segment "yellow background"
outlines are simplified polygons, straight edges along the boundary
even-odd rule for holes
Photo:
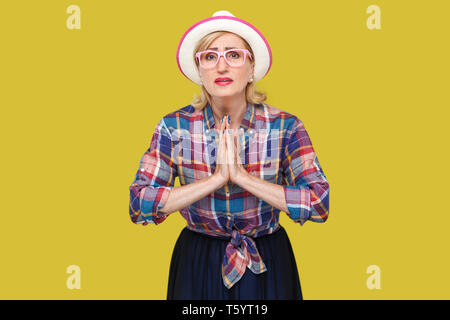
[[[256,85],[268,95],[267,103],[297,116],[304,122],[330,185],[330,216],[325,224],[307,222],[302,228],[282,213],[280,221],[288,232],[298,265],[304,299],[449,299],[448,167],[449,47],[448,1],[268,1],[207,2],[177,1],[9,1],[0,2],[1,60],[1,154],[0,299],[165,299],[170,261],[174,245],[186,221],[175,212],[162,224],[143,227],[132,223],[128,215],[129,187],[133,180],[141,157],[148,147],[156,124],[167,113],[188,105],[199,87],[185,78],[178,70],[175,57],[179,40],[188,27],[218,10],[226,10],[253,24],[265,35],[273,51],[273,65],[268,75]],[[374,3],[381,8],[381,30],[368,30],[366,8]],[[81,8],[81,30],[68,30],[66,9],[72,3]],[[81,290],[69,290],[66,286],[68,265],[78,265],[81,269]],[[381,270],[381,290],[369,290],[366,285],[369,265],[378,265]]]

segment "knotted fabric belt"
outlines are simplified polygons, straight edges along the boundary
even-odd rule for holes
[[[233,229],[231,233],[231,238],[226,247],[222,262],[222,276],[224,285],[229,289],[240,280],[245,272],[247,267],[255,274],[259,274],[267,271],[266,267],[257,249],[254,241],[251,236],[248,236],[239,232],[239,230]],[[188,225],[187,228],[193,231],[206,234],[211,236],[224,238],[227,234],[220,235],[204,230],[195,229]],[[276,228],[265,229],[255,234],[254,237],[258,237],[278,231],[279,224]]]

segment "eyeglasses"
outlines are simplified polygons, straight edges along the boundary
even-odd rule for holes
[[[247,54],[251,60],[252,56],[248,50],[244,49],[231,49],[223,52],[209,50],[196,53],[196,57],[200,64],[200,66],[206,69],[214,68],[217,64],[221,56],[223,56],[227,64],[232,67],[241,67],[245,62]]]

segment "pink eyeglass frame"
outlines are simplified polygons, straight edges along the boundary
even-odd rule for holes
[[[219,61],[222,56],[226,62],[230,67],[240,67],[245,64],[246,59],[247,55],[248,55],[251,60],[252,58],[252,54],[246,49],[228,49],[230,50],[223,51],[219,51],[209,50],[198,52],[196,53],[196,57],[201,67],[205,69],[209,69],[213,68],[217,65]],[[239,51],[244,52],[244,60],[242,64],[238,66],[231,66],[227,59],[226,58],[225,54],[231,51]],[[218,58],[215,65],[210,67],[204,67],[201,62],[200,60],[200,56],[202,53],[206,53],[209,52],[218,53]]]

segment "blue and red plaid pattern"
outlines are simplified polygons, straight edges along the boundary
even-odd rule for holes
[[[329,212],[329,184],[320,165],[303,122],[295,116],[267,104],[253,104],[249,103],[241,124],[241,152],[239,156],[244,167],[250,174],[275,184],[282,185],[288,210],[287,215],[294,221],[302,225],[308,220],[315,222],[326,222]],[[129,212],[132,222],[145,225],[149,223],[159,224],[169,216],[159,211],[165,204],[177,176],[181,185],[189,184],[213,174],[216,166],[217,133],[211,108],[209,104],[202,110],[196,110],[190,105],[168,114],[157,124],[149,147],[142,157],[134,180],[130,187],[130,197]],[[240,187],[229,182],[221,188],[200,200],[180,210],[190,230],[214,236],[229,237],[230,241],[224,253],[222,265],[222,276],[224,285],[229,289],[241,278],[247,267],[256,274],[266,272],[266,267],[260,256],[253,239],[276,231],[279,226],[279,210]]]

